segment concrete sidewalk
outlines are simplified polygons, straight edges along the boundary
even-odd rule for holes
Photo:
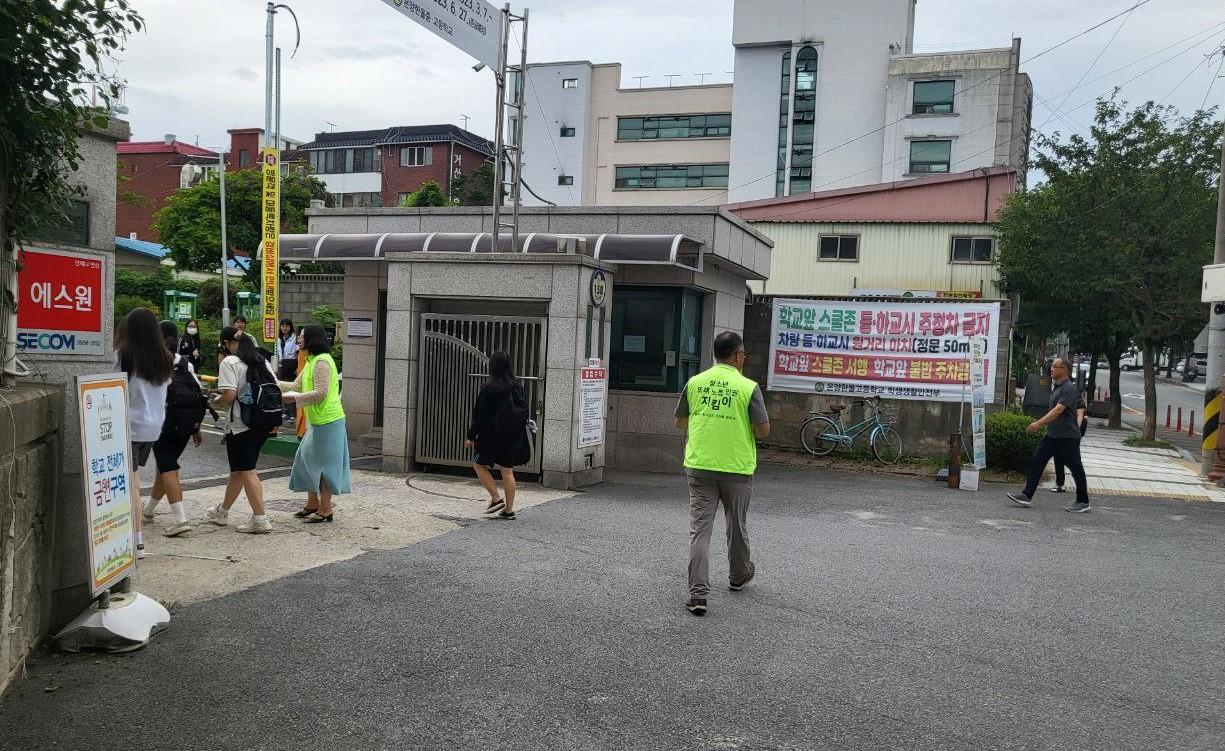
[[[1186,460],[1178,450],[1130,447],[1124,444],[1125,439],[1139,435],[1129,430],[1110,430],[1096,424],[1091,426],[1082,442],[1081,450],[1091,494],[1119,495],[1217,502],[1225,502],[1225,490],[1204,482],[1200,476],[1198,464]]]

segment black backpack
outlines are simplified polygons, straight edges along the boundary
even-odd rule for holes
[[[509,443],[520,440],[526,433],[526,427],[530,415],[526,397],[521,389],[517,386],[509,389],[505,397],[498,406],[494,416],[493,431],[498,438]]]
[[[251,403],[240,403],[240,417],[249,429],[270,431],[282,426],[284,405],[281,391],[274,376],[264,367],[247,367],[247,379],[250,390]]]
[[[207,408],[207,400],[194,376],[190,372],[187,358],[181,356],[173,370],[171,380],[167,388],[166,408],[163,429],[163,433],[180,437],[194,435],[199,429]]]

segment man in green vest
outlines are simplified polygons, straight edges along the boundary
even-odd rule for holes
[[[697,617],[706,613],[709,590],[709,549],[713,525],[719,503],[723,503],[727,529],[730,591],[740,591],[754,578],[756,568],[751,559],[747,531],[747,515],[756,463],[756,439],[766,437],[771,429],[760,386],[742,374],[745,358],[742,336],[733,332],[724,332],[715,338],[713,349],[716,365],[688,381],[675,409],[675,426],[687,432],[684,462],[690,493],[690,540],[688,570],[689,592],[686,608]]]

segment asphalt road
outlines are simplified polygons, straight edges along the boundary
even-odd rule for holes
[[[926,480],[768,467],[759,475],[750,521],[759,578],[743,593],[726,592],[722,534],[716,532],[711,612],[701,620],[684,612],[685,481],[675,476],[619,475],[593,491],[526,511],[514,522],[480,522],[415,546],[326,566],[179,611],[170,630],[141,652],[123,656],[38,658],[0,703],[0,745],[5,749],[447,749],[790,749],[933,749],[1218,750],[1225,747],[1225,587],[1225,508],[1145,499],[1098,498],[1092,515],[1066,515],[1052,495],[1028,511],[1007,505],[997,485],[982,493],[948,491]]]

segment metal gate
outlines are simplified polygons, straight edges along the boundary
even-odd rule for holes
[[[419,365],[415,460],[420,464],[464,466],[472,463],[471,451],[463,447],[472,409],[481,387],[488,376],[489,357],[495,352],[504,351],[511,357],[515,374],[524,388],[538,430],[531,459],[522,470],[535,474],[540,472],[540,453],[544,398],[547,319],[542,318],[469,315],[422,314],[421,320],[422,334]]]

